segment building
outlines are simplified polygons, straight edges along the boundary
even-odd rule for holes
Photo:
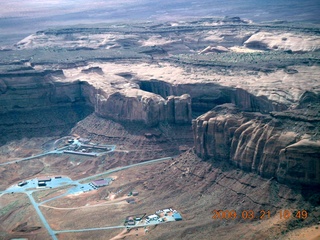
[[[51,181],[51,178],[49,177],[40,177],[42,178],[38,178],[38,182],[47,182]]]
[[[158,220],[159,218],[159,216],[155,214],[147,216],[147,218],[145,219],[150,220]]]
[[[128,198],[130,199],[126,199],[127,203],[131,204],[135,204],[136,203],[134,198]]]
[[[126,217],[125,223],[128,225],[132,225],[130,226],[135,225],[135,221],[133,217],[132,216],[128,216],[129,217]]]
[[[87,144],[90,143],[90,139],[82,138],[81,138],[78,140],[82,143],[83,143]]]
[[[133,217],[129,217],[127,223],[127,225],[135,225],[135,221]]]
[[[170,213],[172,211],[169,209],[163,209],[164,214]]]
[[[138,196],[139,192],[135,191],[133,191],[132,194],[132,196]]]
[[[38,181],[38,186],[41,187],[45,187],[46,186],[46,182],[44,181]]]
[[[109,185],[112,180],[113,179],[107,178],[109,179],[103,179],[95,180],[91,182],[94,186],[98,188],[101,187]]]
[[[21,187],[25,185],[29,183],[26,181],[22,181],[24,182],[20,182],[19,181],[18,186]]]
[[[174,221],[178,221],[182,220],[182,215],[181,217],[180,213],[177,212],[172,215],[172,217],[176,220]]]

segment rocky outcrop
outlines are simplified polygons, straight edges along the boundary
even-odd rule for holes
[[[278,180],[282,182],[303,183],[307,185],[311,185],[315,183],[320,183],[320,174],[319,176],[320,168],[319,160],[320,158],[320,141],[311,141],[307,139],[303,139],[280,150],[279,162],[276,175]]]
[[[61,71],[51,71],[35,72],[29,73],[18,73],[2,74],[0,80],[0,114],[10,114],[16,112],[20,113],[33,111],[37,112],[54,108],[59,108],[63,107],[68,108],[79,105],[93,108],[96,114],[103,117],[123,122],[140,122],[148,126],[153,126],[157,125],[161,122],[166,122],[180,124],[191,123],[191,99],[189,95],[163,97],[155,93],[147,92],[140,89],[130,88],[119,89],[111,88],[102,89],[87,82],[78,80],[72,81],[63,81],[64,77]],[[58,76],[60,81],[55,81]]]
[[[62,71],[45,71],[43,72],[22,73],[15,74],[13,73],[0,75],[0,84],[1,88],[0,95],[0,129],[1,133],[0,140],[1,143],[13,139],[28,137],[52,135],[59,135],[67,132],[80,120],[92,112],[91,108],[86,102],[81,93],[80,81],[70,82],[55,82],[54,78],[61,75]]]
[[[240,109],[244,111],[267,113],[273,111],[281,111],[287,109],[286,105],[278,102],[272,101],[263,96],[256,96],[241,88],[232,88],[223,86],[213,83],[180,84],[173,85],[163,81],[153,79],[149,81],[146,80],[142,81],[138,81],[138,85],[142,90],[160,95],[165,98],[170,95],[182,95],[186,93],[190,95],[191,99],[192,111],[199,113],[204,113],[219,105],[227,103],[233,103]]]
[[[298,53],[313,51],[319,51],[320,42],[319,38],[312,35],[304,34],[297,34],[278,32],[269,32],[261,31],[252,35],[249,39],[244,42],[244,45],[249,48],[257,49],[262,50],[278,50],[294,52],[300,52]]]
[[[191,101],[190,96],[186,94],[181,96],[169,96],[167,100],[156,94],[143,91],[139,89],[131,89],[123,92],[116,92],[109,95],[105,93],[96,95],[97,101],[95,107],[95,112],[100,116],[112,119],[118,121],[137,122],[141,122],[149,126],[153,126],[157,125],[161,122],[166,122],[180,124],[191,123]]]
[[[242,113],[232,106],[222,108],[218,108],[199,117],[193,121],[193,128],[196,154],[204,159],[210,159],[214,161],[227,161],[235,165],[244,170],[254,172],[264,177],[269,178],[273,177],[284,183],[296,183],[314,185],[320,184],[320,178],[319,174],[320,158],[319,143],[311,140],[301,140],[303,134],[298,131],[294,131],[295,128],[288,122],[283,122],[266,114],[256,113]]]
[[[83,102],[83,98],[80,89],[79,81],[71,82],[58,82],[54,81],[54,77],[58,74],[54,71],[47,71],[43,72],[38,72],[30,74],[26,73],[0,75],[1,86],[0,103],[0,113],[4,113],[12,111],[29,110],[43,108],[49,108],[55,106],[63,106],[66,104],[73,104]],[[58,72],[59,76],[62,72]]]
[[[229,50],[228,48],[221,46],[215,46],[217,47],[211,46],[209,46],[204,49],[200,51],[199,50],[199,54],[214,53],[228,52]]]
[[[109,95],[105,93],[96,95],[97,100],[95,108],[95,112],[100,116],[113,119],[113,120],[125,122],[127,121],[136,122],[142,122],[150,126],[157,125],[160,121],[164,120],[164,99],[157,95],[150,93],[146,93],[138,89],[131,89],[130,92],[116,92]]]

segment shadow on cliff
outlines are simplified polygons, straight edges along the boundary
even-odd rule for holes
[[[78,104],[72,104],[68,106],[59,106],[48,108],[18,111],[13,111],[0,115],[1,122],[0,127],[0,146],[10,141],[25,138],[39,137],[62,136],[68,134],[78,121],[84,118],[93,112],[93,108],[85,104],[76,103]]]
[[[178,84],[171,84],[167,82],[155,79],[152,79],[147,81],[141,80],[137,82],[141,90],[157,94],[165,98],[171,95],[179,96],[185,94],[189,94],[192,100],[191,102],[193,117],[197,117],[219,105],[227,103],[234,103],[239,109],[243,111],[267,113],[274,111],[280,111],[288,108],[283,104],[277,103],[268,99],[264,96],[255,96],[244,89],[228,87],[213,83]]]

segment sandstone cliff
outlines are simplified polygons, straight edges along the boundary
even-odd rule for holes
[[[191,101],[190,96],[186,94],[181,96],[169,96],[167,100],[156,94],[143,91],[139,89],[131,89],[121,92],[115,92],[109,95],[106,93],[96,95],[96,99],[95,112],[100,116],[123,122],[140,122],[145,124],[148,126],[155,126],[162,122],[176,123],[178,124],[191,122]]]
[[[74,105],[79,105],[88,106],[94,109],[95,113],[100,116],[123,122],[140,122],[148,126],[153,126],[157,125],[161,122],[166,122],[179,124],[190,123],[192,118],[191,113],[191,99],[189,95],[185,94],[181,96],[173,96],[163,97],[155,93],[144,91],[140,89],[127,87],[122,89],[110,88],[102,89],[86,81],[75,80],[71,81],[64,81],[64,76],[62,71],[36,71],[31,74],[26,73],[18,74],[2,74],[0,80],[0,88],[1,92],[0,97],[0,114],[9,114],[15,112],[25,112],[47,110],[56,107],[71,107]],[[57,76],[60,81],[56,81]]]
[[[84,117],[92,112],[91,106],[87,105],[85,100],[81,93],[79,81],[71,82],[56,82],[54,78],[58,76],[62,77],[62,71],[38,71],[40,72],[25,73],[27,72],[4,74],[0,74],[0,129],[1,133],[0,142],[7,141],[13,139],[25,137],[43,136],[52,134],[57,135],[65,133],[77,122]]]
[[[214,161],[228,161],[244,170],[255,172],[263,177],[270,178],[274,177],[281,182],[290,183],[311,184],[315,185],[320,184],[319,168],[320,166],[320,142],[310,140],[311,136],[309,134],[308,127],[311,124],[304,121],[297,123],[293,123],[289,121],[282,121],[267,114],[253,113],[242,113],[235,108],[229,106],[226,108],[216,108],[215,111],[210,111],[193,121],[193,128],[195,145],[195,149],[198,155],[204,159],[210,159]]]

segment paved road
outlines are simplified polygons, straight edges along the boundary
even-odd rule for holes
[[[82,181],[86,181],[92,179],[90,178],[95,178],[104,175],[116,172],[131,168],[139,166],[146,165],[158,162],[169,160],[173,159],[175,157],[163,157],[165,158],[161,158],[150,160],[143,162],[129,165],[122,167],[115,168],[104,172],[84,178],[80,179],[78,179],[78,182]]]
[[[34,207],[40,219],[47,230],[49,234],[52,238],[54,240],[58,240],[58,239],[55,235],[54,231],[51,228],[46,219],[39,208],[38,204],[35,201],[31,194],[31,193],[27,192],[29,193],[26,193],[30,200],[30,201]]]
[[[78,232],[94,231],[103,230],[125,228],[125,226],[113,226],[98,228],[93,228],[73,230],[64,230],[56,231],[52,230],[49,224],[39,208],[39,205],[43,204],[50,201],[57,199],[64,196],[68,194],[68,192],[63,194],[44,201],[40,203],[36,203],[32,195],[35,190],[31,190],[29,191],[22,188],[11,187],[12,189],[8,191],[4,191],[0,192],[0,198],[4,194],[14,191],[21,192],[25,193],[34,207],[40,219],[47,230],[49,234],[53,240],[58,240],[55,234],[61,233]],[[140,166],[151,164],[158,162],[169,160],[173,159],[173,157],[163,157],[165,158],[160,158],[147,161],[113,169],[91,176],[77,180],[71,182],[63,186],[76,185],[80,184],[80,181],[84,181],[104,175],[124,170],[135,167]],[[56,153],[62,149],[53,151],[20,160],[18,161],[23,161],[28,160],[46,155]],[[146,226],[155,225],[160,223],[154,224],[147,224],[141,226]],[[0,164],[2,165],[11,164],[10,163]],[[17,161],[12,161],[15,162]]]
[[[54,200],[68,195],[70,193],[68,192],[65,193],[60,195],[46,200],[38,204],[41,205],[43,204]]]
[[[2,166],[16,163],[24,161],[32,160],[33,159],[42,157],[47,155],[54,154],[60,154],[64,152],[62,151],[66,149],[69,147],[64,147],[51,151],[29,157],[16,160],[15,160],[8,162],[4,163],[0,163],[0,166]],[[96,155],[100,156],[104,154],[109,153],[114,151],[116,147],[115,145],[110,145],[110,151],[104,152]]]
[[[116,229],[127,228],[127,227],[123,225],[119,225],[117,226],[112,226],[96,228],[79,229],[73,230],[62,230],[54,231],[55,234],[62,233],[75,233],[79,232],[96,231],[103,230]],[[166,223],[167,222],[159,222],[155,223],[145,224],[140,224],[136,226],[128,227],[129,228],[133,228],[142,227],[146,226],[146,227],[150,226],[155,225]]]
[[[20,162],[25,161],[31,160],[33,159],[42,157],[47,155],[54,154],[58,154],[63,152],[61,151],[65,148],[61,149],[59,149],[48,152],[33,156],[12,161],[4,163],[1,163],[0,166],[7,165]]]
[[[75,230],[66,230],[54,231],[55,234],[62,233],[69,233],[74,232],[72,233],[80,232],[95,231],[102,230],[117,229],[121,228],[125,228],[125,226],[121,225],[117,226],[110,226],[108,227],[94,228],[81,229]]]

